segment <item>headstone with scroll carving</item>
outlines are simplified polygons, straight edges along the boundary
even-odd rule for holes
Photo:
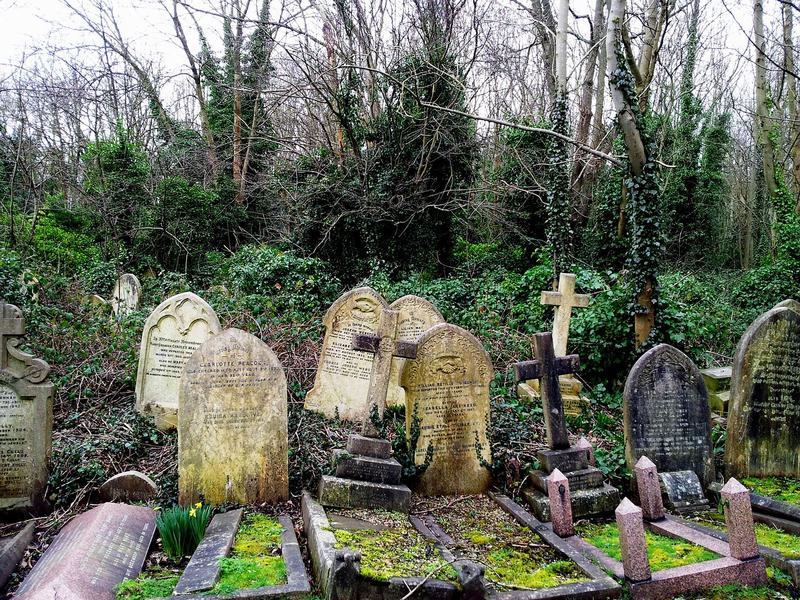
[[[731,476],[739,478],[782,476],[795,478],[800,477],[800,398],[800,313],[785,305],[780,305],[765,313],[753,322],[741,338],[736,351],[732,370],[726,453],[726,462]]]
[[[140,413],[154,416],[158,427],[162,429],[174,429],[177,424],[178,396],[181,374],[186,363],[198,347],[221,330],[219,320],[213,309],[202,299],[189,291],[171,297],[160,304],[151,314],[145,323],[141,340],[136,387],[136,407]]]
[[[306,396],[303,408],[321,413],[330,419],[336,416],[342,419],[362,423],[368,414],[368,399],[373,362],[373,355],[352,348],[354,334],[377,334],[380,325],[382,313],[388,306],[385,300],[375,291],[368,287],[360,287],[344,294],[330,307],[324,318],[326,331],[313,387]]]
[[[215,505],[232,503],[245,505],[282,502],[288,499],[288,430],[286,378],[281,365],[273,351],[255,336],[238,329],[228,329],[201,345],[186,364],[181,384],[178,427],[179,501],[182,506],[202,501]]]
[[[51,450],[53,417],[53,385],[48,379],[50,367],[46,362],[20,349],[25,330],[25,322],[21,312],[17,307],[0,300],[0,511],[36,511],[42,507],[42,497],[48,478],[48,462]]]
[[[147,507],[110,503],[104,503],[74,518],[62,529],[29,573],[13,597],[20,600],[115,600],[115,587],[125,579],[135,579],[141,570],[155,531],[155,512]]]
[[[418,340],[416,360],[407,360],[401,379],[407,398],[407,432],[412,432],[412,419],[419,419],[420,434],[414,457],[416,464],[425,464],[429,445],[432,449],[432,460],[416,486],[417,491],[424,495],[455,495],[484,493],[491,483],[491,476],[487,466],[491,459],[487,428],[490,420],[490,397],[489,386],[493,376],[493,368],[488,355],[478,340],[470,332],[451,324],[438,324],[426,331]]]

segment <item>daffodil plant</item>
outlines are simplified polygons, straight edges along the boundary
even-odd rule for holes
[[[158,513],[156,524],[158,528],[163,550],[171,559],[178,560],[193,553],[201,541],[212,514],[212,508],[199,502],[189,507],[176,506],[163,511],[156,509]]]

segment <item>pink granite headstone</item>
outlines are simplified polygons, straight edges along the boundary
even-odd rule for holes
[[[553,531],[557,535],[562,538],[569,537],[575,534],[573,523],[569,484],[567,477],[560,470],[556,469],[547,477],[547,486],[550,505],[550,512]]]
[[[749,559],[760,555],[755,535],[751,504],[748,489],[734,478],[730,478],[721,491],[731,553],[732,557],[741,560]]]
[[[155,513],[151,508],[111,503],[104,503],[74,518],[61,530],[20,586],[15,597],[18,600],[115,600],[114,587],[125,579],[134,578],[140,573],[155,531]]]
[[[577,442],[576,441],[575,447],[585,449],[587,452],[588,458],[588,462],[590,466],[596,466],[596,463],[593,446],[585,436],[581,436]]]
[[[649,564],[643,519],[642,510],[631,502],[628,498],[624,498],[615,511],[616,520],[619,532],[620,545],[625,578],[633,582],[639,582],[651,579],[651,572]]]
[[[663,519],[665,515],[663,505],[659,480],[656,466],[647,456],[642,456],[637,462],[634,468],[635,476],[643,518],[649,521],[654,521]]]

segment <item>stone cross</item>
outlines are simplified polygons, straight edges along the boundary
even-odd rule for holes
[[[24,335],[25,331],[25,324],[21,314],[17,308],[12,305],[8,304],[3,300],[0,300],[0,372],[9,367],[8,357],[9,353],[7,349],[6,344],[8,339]]]
[[[541,379],[540,389],[549,448],[556,450],[565,449],[570,447],[566,426],[559,383],[559,375],[573,374],[580,368],[579,355],[556,357],[554,353],[553,335],[549,332],[535,334],[533,341],[534,351],[537,360],[520,362],[514,365],[517,382],[532,379]]]
[[[541,295],[541,305],[555,305],[553,329],[553,341],[555,356],[565,356],[566,352],[572,309],[589,307],[590,295],[575,293],[576,275],[569,273],[560,273],[558,291],[543,291]]]
[[[373,353],[374,357],[368,393],[368,409],[364,419],[362,435],[369,437],[378,437],[379,433],[371,418],[376,406],[378,417],[382,418],[386,404],[386,399],[390,378],[392,356],[411,359],[416,358],[417,350],[417,344],[412,342],[397,341],[398,333],[397,327],[399,311],[384,309],[382,312],[377,335],[354,333],[352,349]]]

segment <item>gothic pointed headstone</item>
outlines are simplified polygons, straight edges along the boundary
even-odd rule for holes
[[[44,505],[42,496],[48,480],[48,465],[52,444],[53,404],[54,386],[48,379],[50,367],[46,362],[20,348],[25,332],[25,322],[20,309],[0,299],[0,511],[37,511]]]
[[[155,417],[157,427],[164,429],[174,429],[177,425],[178,399],[181,375],[188,360],[201,344],[220,332],[221,328],[219,320],[213,309],[201,298],[190,292],[186,292],[170,297],[159,305],[150,315],[144,325],[140,347],[136,386],[136,407],[138,412]]]
[[[380,326],[382,312],[388,308],[386,301],[375,291],[367,287],[360,287],[344,294],[327,310],[324,320],[326,330],[313,387],[307,394],[304,404],[305,409],[319,412],[329,418],[338,417],[347,421],[362,422],[368,414],[368,400],[373,363],[373,355],[353,349],[352,344],[354,334],[367,334],[376,335]]]
[[[575,373],[579,369],[580,361],[577,355],[559,357],[555,356],[551,332],[535,334],[533,341],[535,360],[516,363],[514,367],[517,381],[534,378],[539,378],[548,448],[538,453],[540,469],[532,472],[530,477],[533,487],[522,492],[539,520],[549,520],[550,508],[548,496],[548,476],[557,469],[568,479],[574,516],[581,517],[612,512],[619,499],[618,491],[603,481],[602,471],[589,464],[590,453],[584,444],[571,446],[566,425],[559,380],[560,375]]]

